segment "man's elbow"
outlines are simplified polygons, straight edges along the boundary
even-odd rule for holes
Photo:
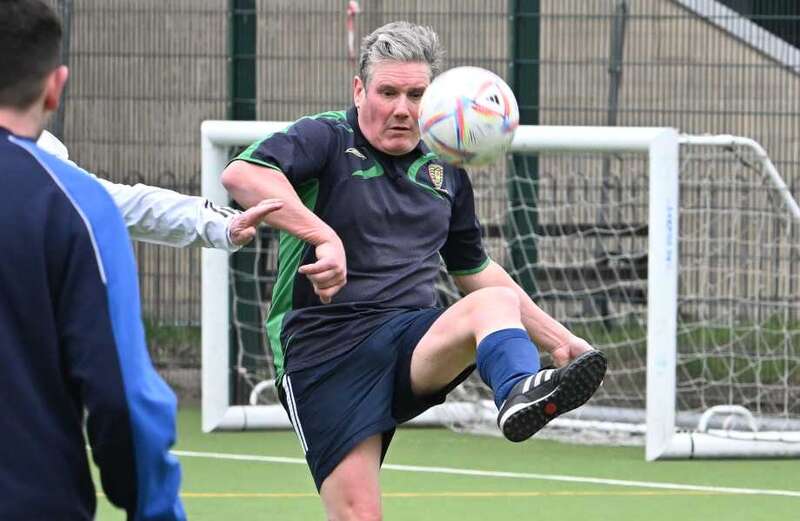
[[[226,167],[221,176],[221,182],[224,188],[229,192],[235,191],[241,187],[242,179],[243,176],[239,174],[239,166],[236,161]]]

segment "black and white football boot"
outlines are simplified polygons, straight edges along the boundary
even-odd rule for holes
[[[564,367],[544,369],[520,381],[513,387],[505,401],[501,404],[498,415],[498,426],[506,438],[513,442],[523,441],[531,437],[554,418],[587,402],[599,387],[605,375],[607,364],[606,356],[598,350],[591,350],[580,355]]]

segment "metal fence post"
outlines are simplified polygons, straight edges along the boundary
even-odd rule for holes
[[[255,0],[231,0],[230,21],[230,90],[229,119],[238,120],[255,120],[257,112],[256,79],[256,62],[257,16]],[[229,257],[229,264],[232,273],[237,274],[232,280],[231,304],[236,304],[232,301],[238,298],[240,302],[258,302],[255,282],[245,275],[253,273],[257,257],[256,253],[246,248]],[[260,312],[257,305],[229,305],[231,325],[237,322],[246,323],[258,323],[260,319]],[[238,403],[246,398],[247,390],[240,380],[241,375],[232,375],[230,395]],[[247,333],[233,327],[230,331],[230,346],[237,346],[245,341],[238,336]],[[235,350],[231,350],[228,368],[238,368],[240,364],[235,358]]]
[[[61,64],[69,66],[72,17],[72,0],[59,0],[58,5],[58,11],[61,18],[62,26]],[[52,133],[64,142],[65,137],[65,115],[68,97],[68,83],[64,88],[58,109],[53,119],[52,126]]]
[[[538,224],[538,217],[535,210],[531,211],[529,207],[537,205],[538,177],[538,159],[534,156],[526,156],[514,154],[509,172],[508,188],[510,213],[507,225],[511,230],[506,235],[510,241],[512,273],[528,294],[536,293],[536,282],[532,271],[526,268],[539,259],[534,231]],[[520,112],[520,124],[527,125],[539,124],[540,0],[510,0],[509,11],[511,48],[509,81],[518,100]]]

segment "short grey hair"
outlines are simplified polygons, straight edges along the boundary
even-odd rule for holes
[[[418,25],[402,21],[387,24],[375,30],[364,38],[361,44],[359,62],[359,76],[366,86],[368,83],[372,67],[376,63],[384,61],[415,62],[425,62],[430,66],[432,80],[440,71],[444,53],[437,34],[430,27]]]

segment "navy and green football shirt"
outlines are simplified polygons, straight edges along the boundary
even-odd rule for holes
[[[421,142],[413,151],[401,156],[389,156],[372,147],[359,130],[355,107],[346,112],[329,112],[301,119],[286,129],[252,145],[236,158],[283,172],[308,208],[335,230],[343,242],[347,261],[347,283],[328,304],[322,304],[307,277],[298,273],[299,266],[316,261],[314,247],[284,232],[280,234],[277,282],[273,292],[267,327],[278,375],[316,365],[352,349],[375,329],[397,312],[434,307],[436,303],[435,284],[442,258],[450,274],[462,275],[480,272],[490,262],[482,246],[480,226],[475,214],[473,191],[466,172],[441,161]]]

